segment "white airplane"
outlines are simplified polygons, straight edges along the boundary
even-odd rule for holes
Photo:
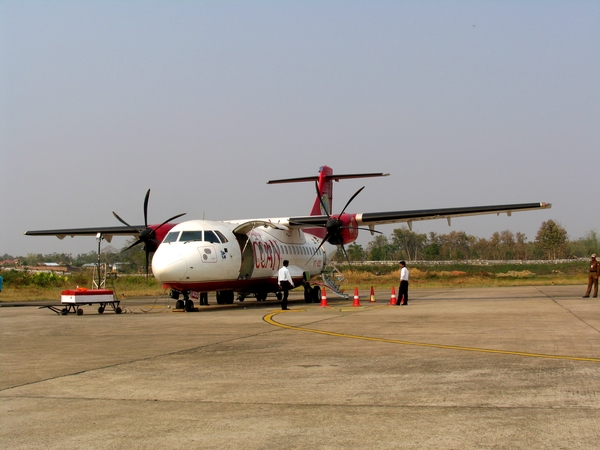
[[[535,203],[367,213],[345,213],[346,208],[364,187],[355,193],[339,214],[332,214],[333,180],[385,176],[390,174],[370,173],[336,175],[329,166],[322,166],[317,176],[276,180],[267,183],[315,182],[317,193],[310,215],[306,216],[218,221],[192,220],[176,224],[169,223],[184,214],[179,214],[158,225],[147,225],[149,189],[144,200],[144,225],[131,226],[113,212],[114,216],[125,226],[50,230],[26,231],[26,235],[53,235],[60,238],[86,235],[99,236],[110,242],[114,235],[128,235],[137,237],[137,241],[128,248],[144,243],[147,263],[150,253],[154,252],[151,268],[155,278],[170,289],[172,298],[179,299],[180,294],[185,299],[178,306],[191,310],[194,302],[189,298],[191,293],[206,293],[216,291],[218,304],[233,303],[236,292],[241,300],[252,294],[259,301],[265,300],[270,292],[279,296],[276,274],[285,259],[289,261],[289,269],[296,286],[304,286],[306,301],[320,302],[321,284],[340,294],[337,288],[325,274],[329,262],[338,248],[346,255],[344,246],[356,240],[360,229],[376,233],[375,225],[406,222],[411,230],[413,221],[446,218],[449,225],[452,217],[507,213],[551,208],[551,204]],[[322,276],[322,283],[310,283],[316,276]]]

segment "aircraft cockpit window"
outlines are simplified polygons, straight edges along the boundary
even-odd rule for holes
[[[203,231],[181,231],[181,236],[179,240],[180,242],[201,241],[203,240],[202,235]]]
[[[228,242],[227,238],[220,232],[221,231],[215,230],[215,232],[218,236],[223,244]]]
[[[176,242],[179,236],[179,232],[178,231],[176,232],[172,232],[168,233],[166,237],[164,238],[163,243],[167,243]]]
[[[220,243],[220,242],[217,236],[213,231],[208,230],[204,232],[204,239],[206,242],[215,243]]]

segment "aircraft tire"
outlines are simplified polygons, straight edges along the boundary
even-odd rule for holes
[[[312,302],[315,303],[320,303],[321,301],[321,290],[320,286],[314,286],[312,290]]]
[[[305,287],[304,292],[304,299],[305,303],[310,303],[314,300],[312,299],[313,293],[310,287]]]
[[[185,303],[185,308],[186,312],[193,312],[194,310],[194,302],[191,300],[187,300]]]
[[[175,304],[175,309],[184,309],[184,301],[182,300],[177,300]]]

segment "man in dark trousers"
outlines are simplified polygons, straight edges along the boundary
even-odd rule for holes
[[[589,267],[589,279],[587,288],[584,298],[589,298],[593,286],[594,288],[593,296],[595,299],[598,295],[598,281],[600,274],[600,265],[596,259],[596,254],[592,254]]]
[[[401,270],[400,273],[400,280],[399,293],[396,305],[408,305],[408,284],[409,272],[406,266],[405,261],[400,261]]]
[[[284,259],[283,263],[283,267],[278,271],[278,283],[279,289],[283,290],[283,296],[282,300],[281,305],[282,310],[288,310],[287,306],[288,300],[288,296],[289,290],[294,288],[293,280],[290,273],[288,269],[289,261]]]

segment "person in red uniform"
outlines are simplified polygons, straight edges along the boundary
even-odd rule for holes
[[[600,265],[596,259],[596,254],[592,254],[591,256],[589,274],[589,279],[587,289],[585,294],[582,298],[588,298],[592,290],[592,285],[594,288],[593,296],[595,299],[598,295],[598,281],[600,274]]]

